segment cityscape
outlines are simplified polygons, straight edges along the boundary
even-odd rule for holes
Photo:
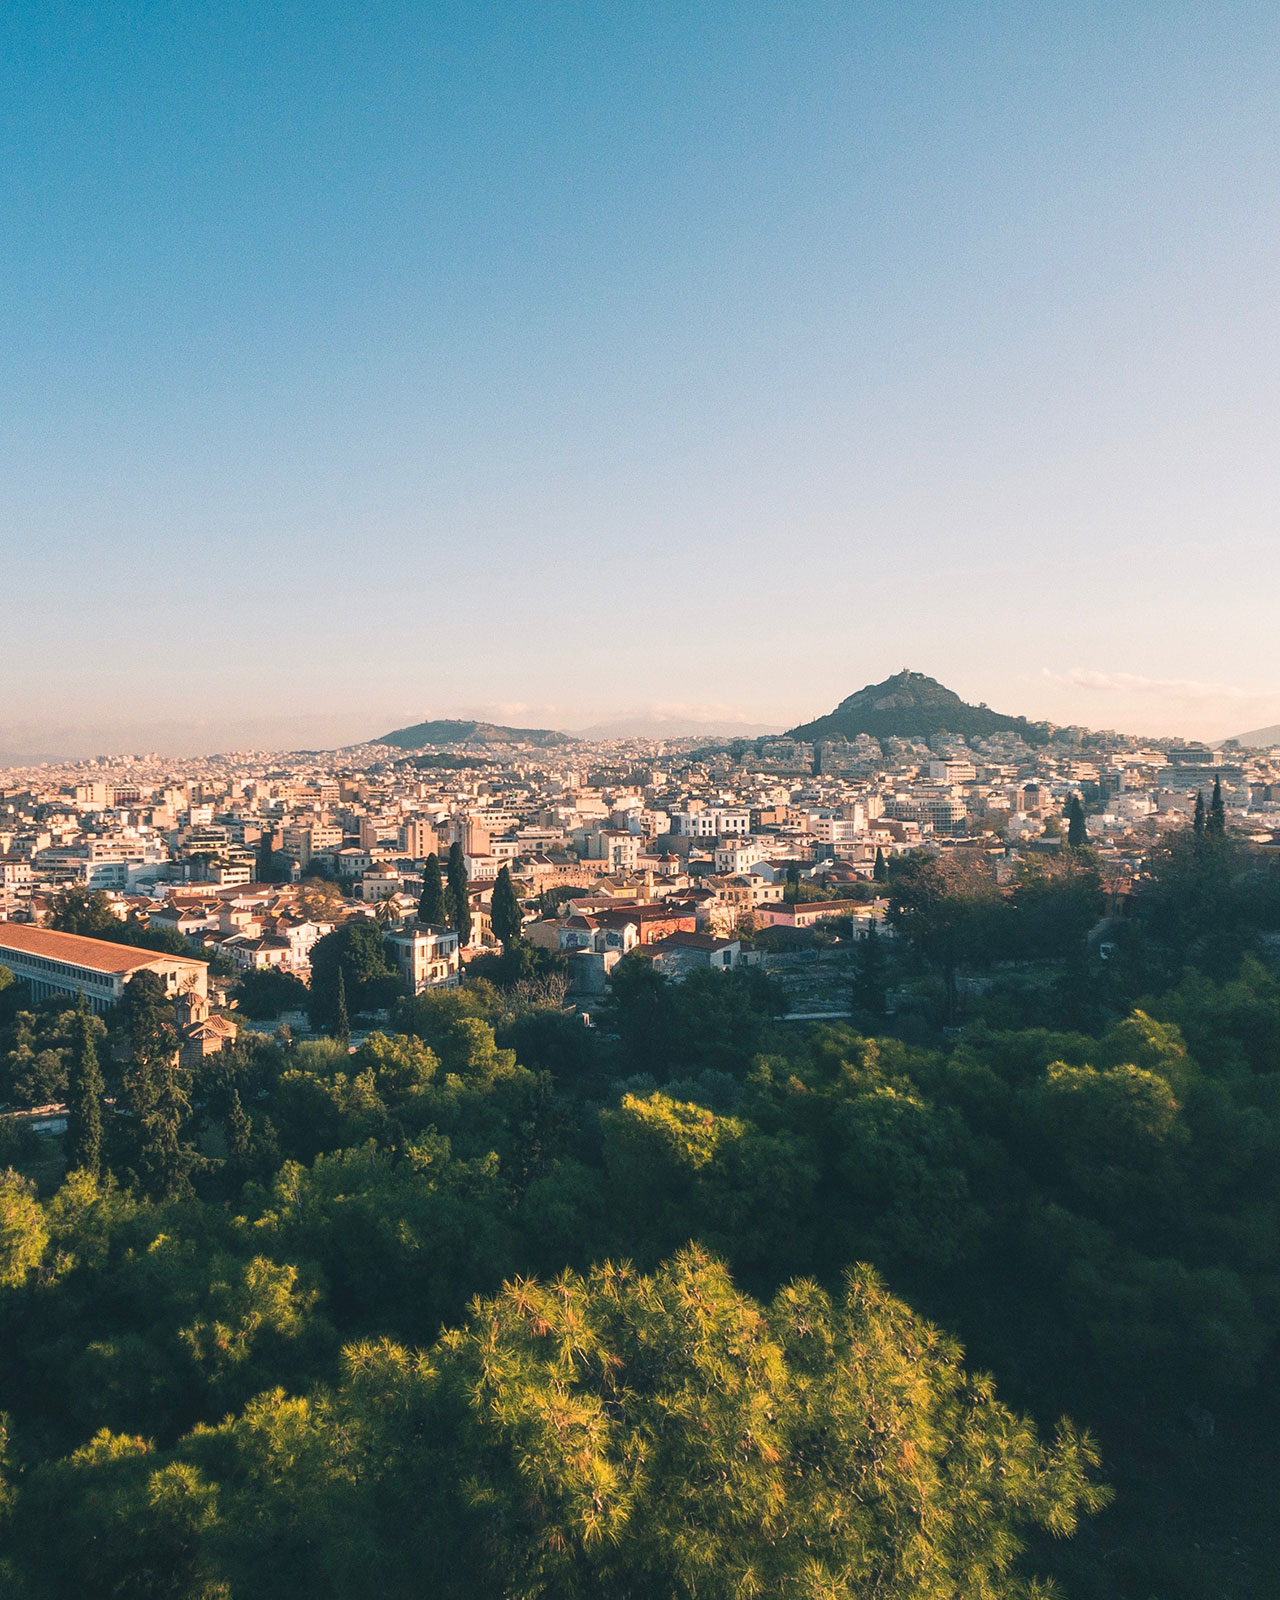
[[[392,952],[404,995],[458,985],[471,962],[519,942],[562,957],[563,999],[589,1023],[615,962],[640,947],[676,982],[691,968],[755,963],[813,988],[813,977],[792,959],[805,946],[853,941],[885,926],[890,862],[920,851],[984,862],[996,886],[1012,886],[1026,861],[1065,855],[1074,802],[1108,905],[1091,936],[1105,947],[1108,922],[1125,917],[1149,852],[1215,805],[1232,837],[1280,857],[1280,730],[1272,747],[1214,746],[1044,725],[911,735],[930,721],[1013,723],[964,704],[932,679],[905,671],[851,697],[843,720],[854,727],[860,705],[904,732],[875,735],[823,727],[751,740],[587,741],[551,732],[442,721],[409,729],[338,752],[230,754],[168,762],[156,754],[51,765],[0,773],[1,949],[16,975],[38,984],[37,996],[77,987],[25,967],[22,949],[54,959],[59,921],[79,924],[90,901],[103,936],[123,929],[208,965],[224,1043],[234,1042],[243,974],[279,974],[295,983],[249,983],[256,1026],[280,1022],[305,1037],[313,947],[348,923],[374,923]],[[467,908],[423,918],[425,878],[459,858]],[[500,875],[519,913],[495,928],[493,899]],[[828,1015],[844,1016],[841,965],[834,962]]]
[[[1277,1600],[1280,1595],[1280,327],[1280,10],[1263,6],[665,0],[90,4],[9,0],[0,25],[0,1600]]]

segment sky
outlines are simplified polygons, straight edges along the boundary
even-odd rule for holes
[[[11,0],[0,11],[0,761],[99,753],[331,746],[429,716],[465,715],[546,727],[788,726],[907,665],[1006,712],[1145,733],[1218,737],[1280,721],[1280,7],[1236,4],[689,0],[574,3]]]

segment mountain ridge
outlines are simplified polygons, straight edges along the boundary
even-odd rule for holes
[[[1245,748],[1269,748],[1280,744],[1280,723],[1232,736],[1230,742]]]
[[[545,748],[576,743],[572,736],[548,729],[514,728],[478,720],[445,718],[428,720],[393,731],[370,741],[406,750],[469,744],[491,745],[498,744],[522,744]]]

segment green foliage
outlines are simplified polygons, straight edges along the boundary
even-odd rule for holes
[[[338,1385],[308,1401],[269,1391],[214,1429],[199,1429],[167,1453],[108,1432],[38,1475],[19,1518],[17,1550],[43,1592],[132,1593],[413,1594],[449,1597],[613,1594],[724,1597],[870,1593],[915,1600],[1033,1593],[1017,1572],[1028,1529],[1064,1534],[1104,1502],[1091,1443],[1064,1425],[1051,1446],[995,1399],[989,1380],[967,1376],[956,1347],[860,1271],[837,1300],[802,1282],[763,1307],[739,1293],[720,1264],[690,1251],[648,1278],[613,1265],[546,1285],[515,1281],[424,1355],[380,1340],[349,1345]],[[42,1559],[41,1540],[60,1507],[64,1537]]]
[[[1240,1600],[1266,1595],[1270,1437],[1279,1421],[1270,1373],[1280,1325],[1280,983],[1257,957],[1238,961],[1225,981],[1188,971],[1135,1000],[1131,974],[1162,971],[1154,897],[1139,913],[1156,956],[1100,975],[1084,941],[1098,914],[1097,866],[1088,850],[1063,850],[998,889],[981,863],[893,864],[902,947],[865,940],[850,948],[866,1027],[906,1027],[872,1015],[874,998],[920,971],[940,990],[948,940],[967,930],[956,969],[983,972],[992,991],[936,1049],[843,1026],[807,1029],[776,1021],[781,998],[755,974],[700,972],[672,984],[639,955],[615,968],[610,1004],[589,1030],[522,979],[399,998],[391,1025],[362,1044],[248,1037],[189,1076],[173,1068],[172,1008],[142,979],[105,1045],[97,1022],[58,1004],[12,1014],[2,1047],[7,1071],[51,1051],[73,1090],[88,1066],[128,1057],[121,1094],[104,1105],[103,1170],[62,1173],[55,1140],[9,1140],[21,1169],[0,1182],[0,1411],[10,1415],[8,1589],[25,1600],[66,1595],[496,1596],[936,1593],[1015,1597],[1046,1567],[1080,1600],[1196,1600],[1219,1585],[1215,1553],[1237,1534],[1260,1554],[1230,1571]],[[1047,1449],[960,1366],[953,1337],[1042,1423],[1064,1412],[1099,1432],[1120,1498],[1085,1540],[1053,1540],[1098,1501],[1074,1430]],[[1053,1022],[1069,961],[1086,956],[1090,1028],[996,1026],[1003,954],[1018,955],[1022,1014]],[[1264,908],[1268,867],[1226,839],[1195,854],[1189,829],[1182,869]],[[376,941],[331,966],[348,994],[385,956]],[[1173,892],[1161,861],[1140,898]]]
[[[6,1047],[3,1058],[3,1098],[12,1106],[27,1108],[56,1102],[64,1096],[67,1086],[67,1058],[70,1045],[73,1013],[70,1000],[45,1001],[34,1011],[18,1009],[5,1033]]]
[[[32,1183],[9,1168],[0,1174],[0,1286],[11,1288],[22,1286],[39,1267],[49,1242],[48,1229]]]
[[[381,931],[373,920],[357,917],[317,941],[311,953],[310,1019],[314,1028],[334,1034],[340,1023],[339,998],[351,1016],[368,1013],[393,1005],[401,989],[400,975],[387,953]]]
[[[49,925],[56,930],[77,935],[119,941],[123,930],[122,920],[112,912],[110,899],[104,891],[93,891],[77,886],[69,886],[53,896],[49,912]]]
[[[786,1008],[785,994],[758,971],[695,969],[679,984],[659,973],[647,955],[638,951],[623,958],[612,970],[602,1026],[617,1036],[619,1065],[624,1075],[648,1073],[661,1083],[685,1073],[707,1070],[745,1077],[755,1056],[769,1047],[773,1040],[773,1019]]]
[[[233,995],[240,1010],[253,1020],[267,1020],[279,1017],[285,1012],[305,1009],[308,1001],[308,987],[298,978],[275,967],[245,971],[238,980]]]

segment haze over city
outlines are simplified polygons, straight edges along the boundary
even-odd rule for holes
[[[1006,711],[1068,723],[1215,739],[1280,721],[1271,602],[1280,582],[1275,208],[1280,16],[1269,7],[778,6],[228,5],[128,9],[14,3],[1,19],[4,183],[0,201],[0,522],[9,598],[0,668],[0,761],[126,750],[334,746],[425,715],[469,715],[568,728],[784,728],[908,663]]]

